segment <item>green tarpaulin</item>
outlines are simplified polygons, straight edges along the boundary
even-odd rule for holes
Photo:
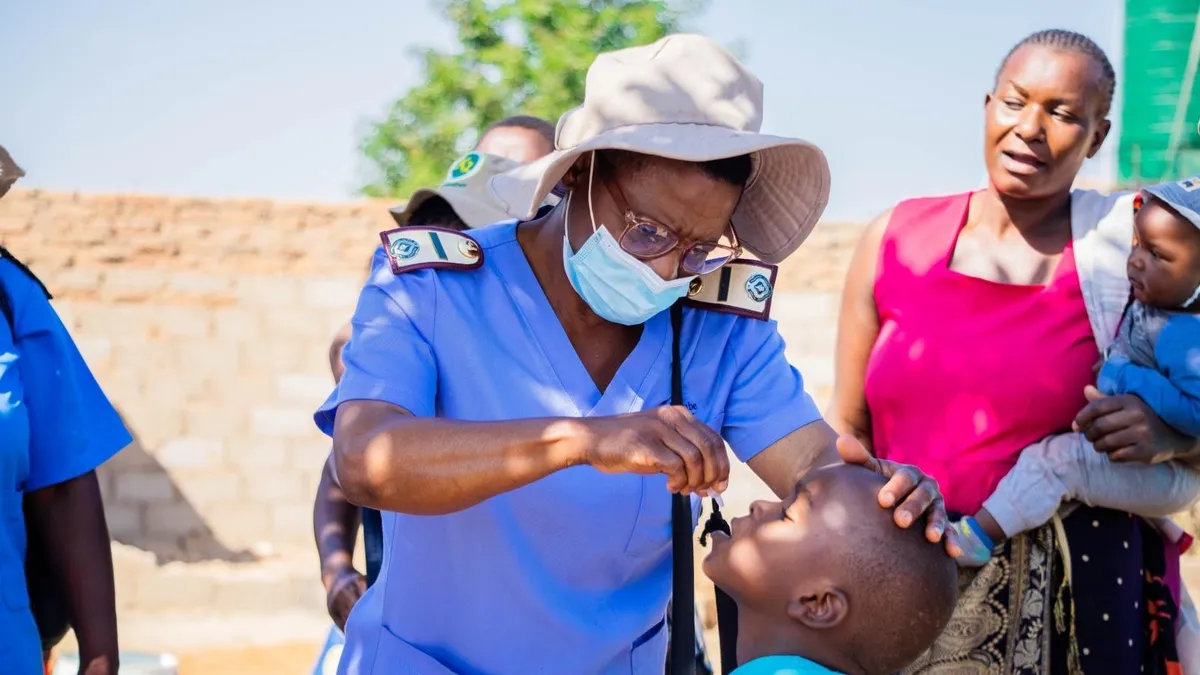
[[[1124,66],[1121,78],[1123,99],[1118,173],[1120,182],[1127,185],[1153,182],[1200,173],[1200,134],[1196,131],[1200,116],[1200,0],[1126,0]]]

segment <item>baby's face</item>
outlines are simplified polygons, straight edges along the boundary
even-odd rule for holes
[[[831,579],[839,575],[828,567],[832,558],[839,558],[851,530],[870,524],[885,528],[893,528],[890,511],[877,506],[878,492],[885,482],[881,476],[859,466],[836,465],[812,473],[798,484],[793,495],[785,501],[756,501],[751,506],[749,515],[731,521],[732,537],[714,535],[711,551],[704,561],[704,572],[740,603],[784,603],[793,596],[796,584],[803,580]]]
[[[1168,309],[1178,307],[1186,301],[1200,284],[1200,229],[1155,198],[1147,197],[1135,217],[1135,241],[1126,266],[1135,299],[1147,305]]]

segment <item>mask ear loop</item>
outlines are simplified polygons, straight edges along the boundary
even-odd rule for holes
[[[589,171],[588,196],[588,203],[589,213],[593,227],[593,235],[598,229],[598,227],[594,213],[593,198],[593,191],[594,173],[596,162],[596,152],[592,151],[590,156]]]
[[[570,246],[569,237],[571,197],[572,197],[574,190],[572,190],[567,192],[565,197],[564,226],[564,239],[568,248],[573,254],[574,252]]]

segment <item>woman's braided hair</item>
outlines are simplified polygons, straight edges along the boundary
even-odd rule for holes
[[[1098,83],[1101,95],[1100,118],[1106,118],[1110,112],[1115,93],[1116,73],[1107,55],[1094,41],[1082,34],[1062,29],[1050,29],[1037,32],[1028,36],[1012,48],[1001,63],[1000,68],[997,72],[997,79],[1014,54],[1023,47],[1028,46],[1046,47],[1085,55],[1092,59],[1100,68],[1102,74]]]

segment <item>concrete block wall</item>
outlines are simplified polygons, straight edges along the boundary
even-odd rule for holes
[[[311,413],[332,388],[327,355],[330,336],[350,315],[379,232],[391,222],[382,203],[337,206],[116,196],[88,196],[15,191],[0,202],[0,240],[39,274],[55,296],[54,304],[103,387],[137,440],[101,471],[109,525],[116,541],[155,553],[160,561],[245,560],[256,547],[311,548],[311,501],[329,443],[312,425]]]
[[[311,553],[311,503],[329,443],[312,425],[311,413],[332,388],[327,355],[330,336],[350,315],[379,232],[392,225],[383,202],[334,205],[123,196],[93,196],[15,190],[0,203],[0,241],[33,268],[55,295],[54,303],[104,389],[120,411],[137,440],[101,470],[108,523],[117,542],[155,553],[157,561],[248,560],[265,549]],[[823,402],[833,381],[831,363],[838,292],[860,226],[824,224],[781,271],[774,306],[794,361],[807,374],[810,390]]]

